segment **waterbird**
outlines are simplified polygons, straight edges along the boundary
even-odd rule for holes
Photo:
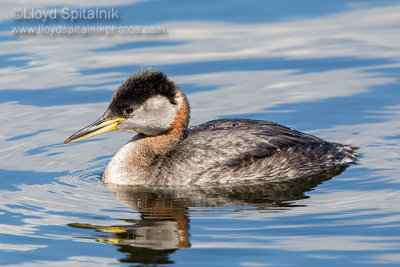
[[[190,108],[187,97],[180,88],[163,73],[149,67],[133,74],[117,88],[110,100],[107,110],[98,120],[77,132],[65,140],[66,144],[86,139],[109,131],[116,130],[135,134],[136,135],[113,156],[103,174],[102,181],[106,184],[129,185],[194,185],[231,184],[239,182],[251,183],[257,181],[272,181],[290,179],[321,173],[355,162],[357,158],[356,147],[327,141],[312,135],[300,132],[270,121],[243,119],[222,119],[214,120],[189,128]]]

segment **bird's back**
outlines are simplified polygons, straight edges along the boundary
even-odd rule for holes
[[[320,138],[297,131],[272,122],[255,120],[235,119],[224,119],[211,121],[191,128],[186,138],[172,150],[155,161],[153,178],[155,183],[184,184],[195,184],[216,183],[237,182],[247,180],[262,180],[289,179],[319,173],[353,161],[356,157],[355,148],[325,141]]]

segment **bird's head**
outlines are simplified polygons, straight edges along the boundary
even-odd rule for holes
[[[65,141],[66,144],[86,139],[108,131],[117,130],[125,132],[140,133],[150,136],[158,135],[170,129],[172,124],[175,119],[182,104],[185,104],[187,109],[189,108],[184,94],[164,73],[156,71],[151,68],[136,72],[120,85],[111,98],[107,110],[98,120],[74,134]]]

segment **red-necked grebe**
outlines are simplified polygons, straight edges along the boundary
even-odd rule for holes
[[[348,164],[356,159],[355,148],[331,142],[267,121],[240,119],[226,119],[210,121],[188,129],[190,111],[188,101],[181,89],[166,77],[164,73],[148,68],[132,75],[114,92],[106,111],[100,119],[69,137],[64,143],[76,142],[108,131],[115,130],[138,134],[112,157],[103,175],[103,183],[127,185],[169,185],[192,184],[229,183],[244,181],[287,179],[306,176],[329,170],[339,165]]]

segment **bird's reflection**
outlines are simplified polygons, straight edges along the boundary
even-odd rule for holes
[[[126,257],[118,261],[143,264],[163,264],[174,263],[168,258],[176,249],[190,248],[189,231],[189,207],[220,207],[224,206],[247,207],[251,206],[266,210],[282,207],[293,207],[290,201],[306,198],[305,193],[324,181],[329,179],[341,173],[347,167],[343,166],[330,171],[317,175],[283,181],[274,181],[255,183],[242,183],[233,185],[200,187],[196,186],[166,186],[160,187],[127,186],[105,185],[121,201],[127,205],[136,209],[140,212],[140,220],[124,219],[124,225],[103,226],[75,223],[69,224],[70,227],[94,230],[103,234],[87,238],[118,246],[118,251],[123,252]]]

